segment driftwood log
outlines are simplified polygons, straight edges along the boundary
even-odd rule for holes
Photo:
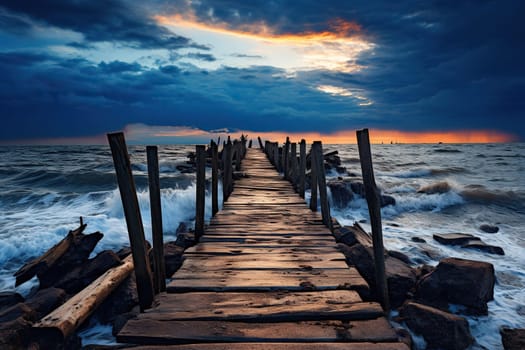
[[[88,235],[82,234],[87,225],[82,223],[78,228],[68,233],[67,236],[41,256],[27,263],[14,274],[16,280],[15,287],[29,280],[37,274],[41,280],[41,286],[46,283],[42,281],[42,277],[49,271],[55,268],[60,268],[60,264],[67,265],[64,267],[69,268],[69,263],[83,263],[79,260],[87,259],[95,246],[103,236],[99,231]],[[56,277],[57,274],[51,273]]]
[[[109,270],[98,278],[87,287],[35,324],[26,333],[26,339],[32,349],[51,349],[64,342],[96,309],[130,274],[134,268],[132,257],[128,256],[122,264]]]

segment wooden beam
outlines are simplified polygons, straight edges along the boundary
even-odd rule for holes
[[[154,294],[149,259],[146,250],[146,245],[140,209],[136,193],[134,180],[132,174],[131,165],[123,132],[113,133],[107,135],[112,154],[120,192],[129,235],[135,269],[140,307],[142,311],[150,307],[154,298]]]
[[[43,318],[27,331],[27,342],[39,344],[41,349],[51,348],[46,345],[55,347],[58,344],[63,343],[65,339],[73,333],[97,308],[130,274],[134,269],[132,256],[128,256],[121,265],[110,269],[77,294],[72,297],[65,303]]]
[[[299,191],[299,195],[303,198],[305,197],[305,188],[306,166],[306,143],[304,139],[302,139],[300,143],[300,152],[299,150],[300,155],[299,170],[299,182],[298,187]]]
[[[166,290],[166,280],[164,254],[163,230],[161,206],[160,183],[158,157],[158,150],[157,146],[146,146],[147,154],[148,174],[150,201],[153,247],[154,277],[154,288],[156,293],[158,293]]]
[[[211,143],[211,150],[212,156],[211,160],[212,172],[212,217],[219,211],[218,198],[218,146],[213,140]]]
[[[195,238],[197,242],[204,233],[205,202],[205,176],[206,154],[205,145],[196,145],[196,162],[197,166],[196,171],[196,208],[195,231]]]
[[[385,269],[385,262],[382,231],[381,216],[381,208],[379,192],[376,186],[374,175],[368,129],[364,129],[356,131],[363,180],[365,189],[365,194],[368,205],[369,213],[371,221],[373,246],[375,266],[377,291],[378,296],[385,311],[389,311],[390,307],[388,294],[388,290]]]
[[[317,162],[315,159],[316,155],[314,151],[314,147],[312,144],[311,153],[310,151],[311,157],[310,185],[311,193],[310,203],[309,206],[312,211],[317,211],[318,177],[318,172],[320,171],[317,167]]]
[[[315,161],[317,173],[317,180],[319,188],[319,194],[321,206],[322,215],[323,219],[323,223],[332,231],[332,223],[330,213],[330,209],[328,199],[326,183],[324,161],[321,141],[315,141],[312,148],[312,153],[315,153],[315,157],[311,160]]]

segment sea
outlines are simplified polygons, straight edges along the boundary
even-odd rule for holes
[[[496,144],[372,144],[372,152],[376,183],[383,193],[395,197],[396,204],[382,208],[384,244],[387,249],[401,251],[410,257],[416,265],[424,264],[437,265],[442,258],[455,257],[489,262],[494,265],[497,279],[494,298],[489,304],[489,316],[467,316],[476,343],[470,349],[502,349],[499,327],[525,328],[525,143]],[[109,146],[0,146],[0,291],[16,291],[27,296],[39,285],[36,277],[16,288],[13,273],[29,260],[42,254],[78,226],[80,216],[87,225],[86,232],[101,231],[104,235],[93,254],[106,249],[118,249],[129,244],[126,226]],[[195,209],[195,175],[179,171],[178,166],[186,164],[188,153],[195,150],[194,145],[159,146],[159,155],[164,241],[174,240],[180,223],[193,225]],[[151,238],[151,227],[145,146],[129,146],[129,151],[147,240]],[[505,256],[441,245],[432,239],[434,233],[473,233],[488,244],[503,247]],[[341,224],[350,225],[357,221],[366,229],[370,230],[366,201],[357,195],[346,207],[331,206],[331,213]],[[342,174],[332,171],[327,173],[328,180],[339,177],[354,179],[361,174],[357,145],[324,145],[324,152],[337,150],[347,171]],[[81,333],[84,343],[110,344],[115,342],[110,327],[95,322]],[[498,233],[484,233],[479,227],[484,224],[498,226]],[[209,190],[206,195],[206,211],[208,220],[212,209]],[[437,189],[426,194],[418,191],[424,187]],[[416,336],[418,348],[424,348],[424,341]],[[423,238],[427,243],[412,242],[413,237]],[[451,305],[452,310],[461,312],[459,308]]]

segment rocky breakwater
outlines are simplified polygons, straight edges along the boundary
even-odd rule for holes
[[[426,265],[414,266],[410,258],[399,252],[385,250],[385,263],[389,297],[392,308],[397,311],[396,321],[407,326],[412,332],[423,337],[426,343],[426,349],[446,349],[459,350],[466,349],[475,342],[470,332],[469,324],[465,318],[450,311],[450,305],[455,305],[466,315],[486,315],[488,311],[487,301],[493,300],[495,280],[494,265],[485,262],[451,258],[442,259],[436,267]],[[373,290],[375,289],[375,267],[371,238],[357,223],[353,226],[339,227],[334,230],[334,236],[339,243],[339,247],[346,257],[348,264],[354,265],[368,282]]]
[[[124,248],[116,252],[109,250],[100,251],[94,258],[89,258],[97,243],[103,238],[103,234],[99,232],[84,234],[87,225],[81,223],[80,227],[68,233],[66,237],[41,256],[27,263],[15,273],[17,286],[28,281],[36,276],[40,283],[25,297],[13,291],[0,291],[0,349],[24,349],[30,341],[30,331],[33,325],[89,285],[108,270],[122,264],[124,259],[130,254],[130,248]],[[133,271],[101,304],[83,324],[89,324],[90,320],[95,319],[104,324],[112,324],[114,334],[124,325],[125,321],[139,313],[137,289]],[[171,276],[182,264],[182,254],[185,248],[193,243],[190,233],[181,234],[176,242],[169,242],[164,245],[164,250],[167,276]],[[46,349],[76,349],[82,346],[80,338],[76,332],[62,342],[47,344]]]

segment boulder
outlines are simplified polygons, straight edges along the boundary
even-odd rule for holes
[[[184,222],[180,222],[176,230],[176,234],[177,236],[181,233],[187,233],[188,231],[188,227],[186,223]]]
[[[411,238],[411,241],[418,243],[426,243],[426,240],[422,238],[415,236]]]
[[[422,187],[417,190],[418,193],[433,194],[440,194],[448,192],[452,189],[450,185],[447,182],[443,181],[444,182],[439,182],[435,183],[425,186]]]
[[[419,284],[416,295],[417,299],[434,306],[444,308],[450,303],[455,304],[459,304],[465,306],[470,313],[481,315],[486,315],[488,312],[487,302],[493,299],[495,280],[494,268],[492,264],[484,262],[468,260],[456,258],[446,258],[441,261],[433,272],[428,274],[422,278]]]
[[[44,289],[40,290],[34,295],[26,300],[26,305],[30,307],[37,314],[37,318],[41,318],[43,317],[64,303],[66,299],[66,293],[63,289],[51,287]]]
[[[195,240],[194,235],[195,234],[187,232],[185,233],[181,233],[177,234],[176,240],[174,244],[185,249],[192,246],[196,244]]]
[[[182,255],[184,251],[184,248],[178,245],[174,242],[168,242],[164,244],[164,250],[165,266],[166,276],[171,277],[180,267],[182,265],[183,259]]]
[[[56,287],[64,289],[69,294],[73,294],[77,293],[88,285],[108,270],[113,267],[120,265],[122,262],[115,252],[108,250],[100,252],[95,258],[89,260],[81,266],[77,266],[66,273],[60,280],[55,283]]]
[[[130,312],[138,303],[138,295],[136,283],[135,274],[133,273],[125,279],[111,294],[101,305],[96,312],[96,317],[100,322],[105,324],[115,322],[118,316]]]
[[[499,227],[492,225],[487,224],[483,224],[478,228],[482,231],[486,233],[496,233],[499,231]]]
[[[474,241],[480,241],[480,238],[470,234],[458,233],[447,233],[443,234],[433,234],[433,239],[444,245],[463,245],[468,243],[472,243]]]
[[[475,249],[486,253],[500,255],[505,255],[503,248],[496,246],[490,245],[480,240],[474,240],[476,241],[471,241],[463,245],[462,244],[462,248]]]
[[[380,201],[381,207],[383,207],[391,205],[395,205],[396,203],[396,201],[394,197],[387,195],[381,195],[380,197]]]
[[[24,301],[24,299],[20,294],[16,292],[12,292],[4,291],[5,292],[0,292],[0,311],[3,310],[3,309]]]
[[[471,335],[468,323],[466,319],[462,317],[448,313],[432,307],[412,302],[406,302],[400,310],[400,317],[414,333],[421,335],[427,343],[427,349],[435,349],[462,350],[467,348],[475,341]]]
[[[504,349],[507,350],[520,350],[525,349],[525,329],[512,329],[504,327],[500,330],[500,332]]]
[[[353,193],[347,183],[342,180],[336,180],[330,181],[327,185],[330,190],[332,199],[334,206],[340,208],[344,208],[350,203],[353,198]]]

